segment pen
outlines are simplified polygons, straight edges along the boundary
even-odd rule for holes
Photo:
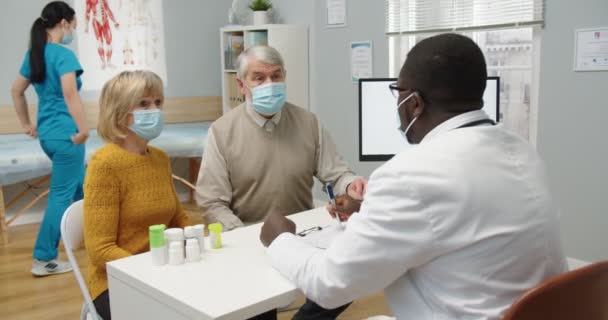
[[[326,184],[326,190],[330,199],[330,202],[335,208],[336,204],[335,197],[333,191],[333,189],[331,183],[327,183],[329,184]],[[341,222],[337,214],[336,214],[335,218],[338,223],[340,223]]]

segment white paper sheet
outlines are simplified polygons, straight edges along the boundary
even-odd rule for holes
[[[608,71],[608,27],[605,28],[581,29],[575,31],[575,38],[574,71]]]
[[[331,27],[341,27],[346,25],[346,0],[327,0],[327,25]]]
[[[351,79],[353,83],[357,83],[360,78],[373,78],[372,61],[372,41],[364,41],[362,42],[351,42]]]
[[[336,224],[328,226],[322,228],[324,229],[318,231],[314,231],[309,233],[303,237],[304,240],[313,246],[322,249],[326,249],[330,246],[334,239],[342,233],[345,229],[344,224]]]

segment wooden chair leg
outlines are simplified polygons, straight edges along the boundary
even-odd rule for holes
[[[0,185],[0,245],[4,245],[8,244],[8,226],[6,222],[5,209],[4,202],[4,198],[3,194],[2,185]]]
[[[190,189],[190,191],[195,190],[196,187],[192,184],[186,180],[178,176],[174,175],[172,175],[173,179],[174,179],[182,183]]]

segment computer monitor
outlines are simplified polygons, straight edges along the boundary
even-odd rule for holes
[[[385,161],[390,159],[396,154],[406,149],[409,145],[398,131],[399,123],[397,108],[397,100],[389,90],[389,84],[393,83],[398,79],[392,78],[384,78],[380,79],[359,79],[359,161]],[[489,117],[497,122],[499,121],[499,77],[488,77],[486,88],[483,98],[484,102],[483,110],[487,113]]]

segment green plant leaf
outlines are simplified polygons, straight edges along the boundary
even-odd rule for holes
[[[271,0],[252,0],[249,5],[249,8],[254,11],[266,11],[272,8],[272,3],[269,1]]]

